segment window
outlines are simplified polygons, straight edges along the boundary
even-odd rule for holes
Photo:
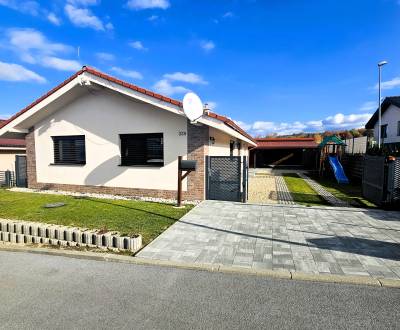
[[[398,121],[397,124],[397,135],[400,136],[400,121]]]
[[[163,138],[163,133],[154,133],[150,134],[120,134],[121,144],[121,166],[164,166]]]
[[[82,164],[86,164],[85,145],[85,137],[83,134],[78,136],[56,136],[52,137],[53,141],[54,151],[54,164],[63,164],[67,165]]]
[[[387,127],[388,125],[386,124],[384,125],[382,125],[381,128],[381,138],[387,138]]]

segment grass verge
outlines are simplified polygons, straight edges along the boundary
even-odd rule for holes
[[[284,179],[293,198],[295,202],[302,205],[313,206],[329,205],[322,197],[318,195],[318,193],[311,188],[304,180],[295,174],[285,174]]]
[[[193,206],[188,205],[181,209],[174,208],[173,205],[159,203],[128,200],[113,200],[89,198],[78,198],[71,196],[40,194],[36,193],[14,192],[3,189],[0,189],[0,218],[15,219],[47,223],[79,227],[91,229],[102,229],[110,231],[118,231],[122,234],[126,235],[141,234],[143,238],[143,243],[147,244],[180,218],[190,210]],[[62,202],[66,204],[65,206],[56,208],[44,208],[44,204]]]
[[[365,199],[362,195],[362,189],[360,185],[356,185],[351,183],[349,184],[340,184],[332,179],[325,178],[321,178],[317,176],[313,176],[312,178],[324,187],[328,191],[333,195],[338,198],[349,203],[351,205],[356,207],[371,208],[376,208],[376,205],[372,203]]]

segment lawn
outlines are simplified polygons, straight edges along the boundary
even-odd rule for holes
[[[179,219],[194,206],[185,206],[185,208],[178,209],[169,204],[128,200],[113,200],[89,198],[78,198],[71,196],[40,194],[36,193],[12,192],[4,189],[0,189],[0,218],[17,219],[63,225],[74,226],[91,229],[102,229],[112,231],[118,231],[124,235],[128,235],[141,234],[143,238],[143,243],[147,244]],[[46,203],[64,202],[66,206],[55,208],[43,208]]]
[[[315,192],[303,179],[299,177],[295,174],[284,174],[284,179],[292,196],[294,201],[299,204],[304,205],[310,206],[321,205],[330,205],[326,201]]]
[[[314,176],[313,179],[323,186],[326,190],[333,194],[336,197],[342,200],[347,202],[353,206],[359,207],[373,208],[377,206],[362,197],[362,189],[360,185],[356,185],[351,183],[349,184],[340,184],[332,179],[326,178],[321,178],[317,176]]]

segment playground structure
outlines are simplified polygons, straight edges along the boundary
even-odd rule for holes
[[[323,141],[319,144],[320,151],[319,174],[321,177],[326,173],[328,164],[329,164],[338,183],[343,184],[348,184],[349,181],[345,173],[341,164],[340,159],[346,145],[339,137],[333,135],[324,137]]]

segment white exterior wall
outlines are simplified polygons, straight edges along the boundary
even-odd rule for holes
[[[384,143],[395,143],[400,142],[400,136],[397,135],[397,129],[398,121],[400,121],[400,108],[397,107],[393,105],[390,105],[388,109],[382,114],[382,125],[388,125],[387,128],[387,138],[384,139]],[[378,129],[379,123],[378,120],[374,127],[374,137],[377,142],[378,140],[379,131]]]
[[[230,140],[237,141],[237,138],[231,136],[214,128],[210,127],[209,132],[209,136],[215,138],[215,143],[209,145],[209,156],[230,156]],[[241,149],[239,150],[235,147],[233,154],[235,156],[248,156],[248,144],[240,140],[241,144]]]
[[[37,181],[41,183],[51,183],[149,189],[176,190],[177,180],[177,159],[179,155],[186,156],[187,152],[187,135],[179,135],[179,132],[187,132],[187,119],[147,104],[137,102],[113,92],[103,90],[84,95],[53,114],[35,126],[35,141]],[[120,141],[119,134],[129,134],[133,133],[164,133],[164,167],[120,167]],[[64,135],[85,135],[86,151],[86,165],[51,165],[54,161],[52,136],[62,136]],[[183,183],[183,190],[187,191],[187,184],[186,179]]]
[[[18,155],[24,155],[25,153],[24,151],[6,150],[0,150],[0,171],[7,171],[7,170],[11,171],[15,171],[15,156]]]

